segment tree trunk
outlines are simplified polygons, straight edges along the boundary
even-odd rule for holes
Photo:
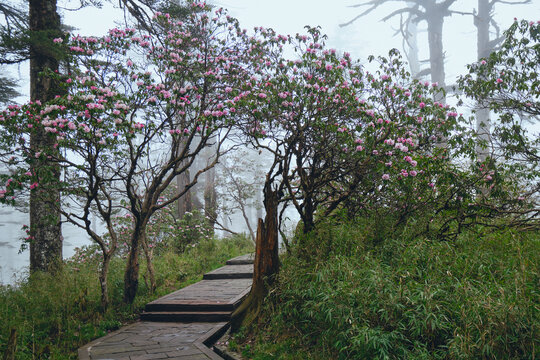
[[[32,238],[30,246],[30,270],[55,272],[62,264],[62,248],[61,219],[59,210],[60,192],[54,185],[60,178],[60,168],[46,160],[39,158],[32,166],[32,172],[36,174],[39,180],[38,186],[30,192],[30,234]],[[30,47],[30,94],[31,100],[44,102],[52,99],[59,93],[58,88],[48,76],[42,73],[46,70],[58,71],[59,63],[52,49],[52,38],[61,37],[60,17],[57,13],[56,0],[29,0],[29,21],[31,34],[34,38]],[[30,142],[32,151],[38,153],[44,149],[52,149],[54,143],[42,129],[31,135]]]
[[[141,241],[141,242],[147,263],[147,272],[149,277],[150,283],[149,289],[150,293],[154,293],[157,287],[156,281],[155,278],[155,270],[153,266],[152,255],[151,250],[148,244],[146,235],[145,233]]]
[[[314,221],[314,214],[315,210],[312,198],[313,197],[309,196],[304,199],[304,201],[303,232],[305,235],[313,230],[315,226]]]
[[[427,18],[428,26],[428,36],[431,72],[431,79],[432,83],[437,83],[440,88],[445,88],[445,82],[444,54],[442,36],[444,16],[436,13]],[[434,100],[444,104],[446,103],[446,96],[441,92],[439,92],[435,95]]]
[[[189,189],[184,195],[177,200],[177,211],[178,219],[182,219],[185,216],[186,212],[192,212],[192,205],[191,192]],[[182,192],[190,183],[190,174],[189,170],[177,175],[177,189],[178,193]],[[184,164],[180,165],[184,167]]]
[[[102,312],[106,312],[109,304],[108,289],[108,284],[107,279],[109,268],[111,257],[110,253],[105,252],[103,255],[102,267],[100,272],[99,279],[101,290],[101,302]]]
[[[442,2],[441,4],[431,4],[426,10],[428,29],[428,36],[431,79],[432,83],[437,84],[439,89],[445,89],[446,85],[445,80],[444,50],[443,45],[443,27],[445,14],[448,10],[449,4],[445,6]],[[441,104],[446,105],[446,96],[444,91],[437,91],[434,95],[434,101],[438,102]],[[440,148],[447,148],[448,144],[448,140],[445,136],[441,134],[440,139],[437,145]]]
[[[14,360],[15,358],[16,351],[17,333],[16,328],[11,328],[10,331],[10,335],[7,343],[6,346],[3,357],[3,360]]]
[[[205,215],[207,219],[209,227],[213,234],[215,225],[217,218],[217,204],[215,184],[215,170],[213,167],[205,172],[205,178],[204,203]],[[215,156],[216,150],[214,146],[212,146],[208,149],[207,156],[207,164],[211,161],[210,157]]]
[[[265,188],[265,196],[264,203],[266,211],[265,220],[259,219],[257,230],[253,280],[251,291],[246,299],[236,310],[233,314],[231,320],[231,331],[235,332],[241,327],[249,327],[257,318],[260,312],[263,301],[268,292],[270,286],[274,281],[279,270],[278,239],[278,192],[271,190],[269,184]]]
[[[419,52],[417,40],[418,31],[417,24],[415,21],[416,16],[411,18],[406,28],[408,32],[406,33],[407,39],[406,37],[407,48],[406,52],[407,58],[409,62],[409,66],[411,71],[411,76],[416,79],[418,79],[418,75],[420,71],[420,62],[418,56]],[[407,7],[412,8],[415,4],[411,2],[407,2]]]
[[[139,272],[140,265],[139,262],[139,249],[142,235],[146,230],[136,219],[134,229],[131,238],[130,245],[124,278],[124,294],[123,301],[128,304],[132,304],[134,300],[138,288]]]
[[[488,57],[493,50],[493,47],[490,41],[489,27],[490,28],[491,13],[493,6],[490,2],[490,0],[478,0],[478,14],[475,16],[474,23],[477,29],[477,56],[478,60]],[[480,141],[476,147],[476,152],[478,161],[482,162],[486,160],[490,152],[489,146],[491,141],[490,126],[490,110],[479,106],[477,106],[476,113],[476,130]]]

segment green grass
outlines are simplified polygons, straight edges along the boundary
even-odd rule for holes
[[[14,329],[17,335],[15,359],[77,359],[77,349],[92,340],[135,320],[145,304],[153,299],[200,280],[203,273],[223,265],[227,259],[253,251],[252,243],[244,238],[238,237],[230,239],[203,241],[179,256],[171,251],[155,256],[154,263],[158,288],[155,294],[149,294],[144,279],[145,270],[144,263],[141,269],[141,276],[138,295],[133,305],[129,306],[122,303],[124,260],[115,258],[111,265],[109,282],[111,305],[106,314],[100,311],[100,292],[97,277],[98,269],[96,263],[80,264],[66,264],[63,272],[54,277],[43,274],[37,274],[13,286],[0,287],[0,358],[4,354],[10,333]]]
[[[410,240],[406,237],[379,239],[368,225],[344,224],[323,227],[319,232],[300,239],[292,254],[284,258],[278,282],[266,302],[264,315],[251,334],[237,336],[235,343],[248,359],[535,359],[540,357],[540,278],[539,274],[540,238],[539,233],[519,233],[508,231],[482,236],[470,230],[453,242],[434,241],[424,238]]]

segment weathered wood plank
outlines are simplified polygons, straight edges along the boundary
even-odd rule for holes
[[[242,264],[240,265],[227,265],[223,267],[217,269],[211,272],[204,274],[203,279],[206,280],[229,279],[253,279],[253,264]]]
[[[245,254],[247,255],[242,255],[229,260],[226,263],[226,265],[236,265],[253,264],[254,262],[254,254]]]

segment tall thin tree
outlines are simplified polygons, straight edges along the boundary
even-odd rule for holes
[[[39,184],[30,192],[30,267],[31,271],[52,271],[61,264],[62,256],[62,238],[60,213],[56,205],[60,200],[60,191],[52,184],[57,183],[60,178],[60,171],[59,167],[50,168],[48,159],[39,155],[41,150],[45,147],[50,147],[54,145],[44,131],[38,131],[30,138],[31,148],[37,155],[31,171],[39,176]],[[53,99],[59,90],[54,81],[48,76],[48,72],[57,72],[59,68],[58,52],[54,51],[53,39],[62,37],[61,23],[56,0],[29,0],[29,27],[32,39],[30,46],[30,100],[45,102]]]
[[[484,58],[488,57],[505,38],[500,32],[499,28],[493,17],[496,4],[498,3],[510,5],[520,5],[531,4],[530,0],[507,1],[497,0],[478,0],[478,9],[473,11],[474,20],[474,24],[477,29],[477,57],[479,61]],[[476,111],[476,130],[481,141],[477,144],[476,152],[478,160],[482,162],[486,160],[490,153],[491,134],[490,131],[491,124],[490,117],[490,111],[487,107],[477,106]]]
[[[443,29],[444,19],[455,13],[450,7],[458,0],[446,0],[438,2],[431,0],[402,0],[405,6],[391,12],[381,19],[386,21],[396,16],[406,15],[408,17],[407,21],[417,23],[425,21],[427,25],[429,50],[429,61],[430,65],[429,70],[422,71],[430,74],[431,82],[438,84],[439,87],[445,88],[445,73],[443,39]],[[349,21],[340,26],[346,26],[351,24],[360,18],[371,13],[378,8],[396,0],[369,0],[350,6],[356,8],[367,7],[367,9]],[[446,103],[446,97],[443,91],[435,94],[435,100],[442,103]]]

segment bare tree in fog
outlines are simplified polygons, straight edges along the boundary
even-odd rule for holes
[[[412,74],[416,77],[425,74],[430,74],[432,83],[436,83],[441,87],[445,88],[445,74],[443,40],[443,30],[444,18],[451,16],[457,12],[449,8],[458,0],[446,0],[439,2],[431,0],[402,0],[405,6],[394,11],[382,18],[384,22],[396,16],[401,16],[402,18],[400,31],[406,36],[410,34],[409,30],[424,20],[427,24],[429,51],[429,61],[430,67],[426,69],[421,70],[416,74]],[[359,8],[368,7],[365,10],[351,20],[341,25],[343,27],[351,24],[360,18],[369,14],[381,6],[393,2],[397,0],[369,0],[350,6],[354,8]],[[434,99],[442,103],[446,103],[446,97],[443,92],[439,92]]]
[[[400,25],[397,33],[401,33],[404,40],[404,47],[413,77],[418,78],[430,74],[432,82],[446,88],[443,41],[443,28],[444,18],[455,14],[464,15],[472,15],[474,19],[474,25],[477,30],[477,60],[487,57],[493,51],[502,40],[501,32],[494,18],[494,9],[497,4],[514,5],[521,5],[530,4],[532,0],[478,0],[476,9],[466,12],[450,9],[458,0],[446,0],[438,2],[431,0],[401,0],[405,6],[393,11],[381,19],[385,21],[400,15]],[[481,140],[476,148],[479,161],[484,161],[489,154],[490,132],[490,125],[489,110],[478,107],[476,111],[476,129]],[[422,69],[421,62],[418,58],[418,47],[416,42],[417,24],[423,21],[427,23],[429,50],[429,67]],[[377,9],[381,6],[393,2],[400,2],[400,0],[369,0],[350,6],[354,8],[368,8],[348,22],[341,25],[346,26]],[[442,103],[446,103],[446,96],[441,92],[436,95],[436,100]]]
[[[249,238],[255,243],[255,227],[258,219],[263,217],[261,204],[262,204],[262,189],[264,181],[264,172],[260,169],[265,167],[264,159],[261,155],[247,149],[239,149],[221,158],[218,168],[218,189],[220,218],[224,220],[221,224],[218,220],[216,223],[220,229],[229,233],[235,234],[238,232],[226,226],[230,219],[240,214],[248,231]]]
[[[216,223],[217,217],[217,198],[215,185],[215,181],[216,175],[215,170],[213,167],[205,173],[204,203],[204,213],[207,220],[213,235]],[[217,151],[217,148],[214,144],[215,138],[211,140],[212,144],[206,148],[205,157],[205,166],[208,166],[213,160]]]
[[[478,60],[488,57],[504,39],[499,27],[493,17],[496,4],[519,5],[531,4],[531,0],[478,0],[478,8],[473,10],[471,14],[474,18],[474,24],[477,29],[477,56]],[[477,146],[476,152],[479,161],[485,161],[490,152],[490,145],[491,141],[490,128],[491,123],[490,118],[490,110],[484,107],[478,106],[476,110],[476,128],[478,135],[481,140]]]

